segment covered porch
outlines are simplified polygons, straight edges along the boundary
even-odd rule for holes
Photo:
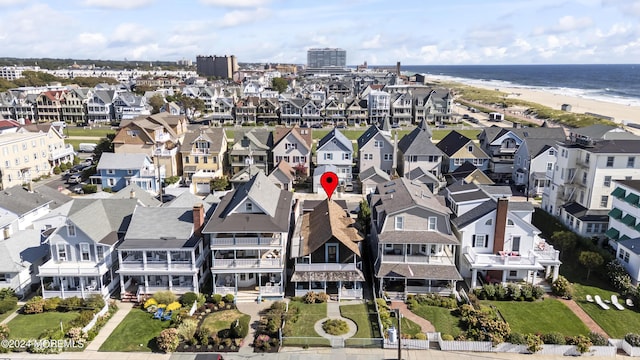
[[[378,270],[376,277],[379,282],[380,297],[387,297],[393,299],[406,299],[408,294],[423,294],[434,293],[446,296],[456,293],[456,283],[463,279],[454,265],[409,264],[403,263],[396,264],[382,263]]]
[[[348,270],[342,271],[308,271],[300,270],[299,267],[303,267],[306,270],[305,264],[297,264],[294,272],[291,278],[291,282],[294,283],[295,296],[303,296],[308,292],[323,292],[327,294],[331,297],[338,300],[347,299],[363,299],[363,284],[365,280],[364,276],[361,271],[354,266]]]
[[[109,296],[109,288],[104,283],[102,277],[98,276],[61,276],[59,277],[41,277],[42,295],[44,299],[55,297],[59,297],[64,299],[72,297],[87,298],[92,295],[99,294],[105,298]]]
[[[245,273],[221,273],[213,274],[213,294],[220,294],[222,295],[231,294],[235,295],[238,301],[260,299],[264,297],[284,298],[285,286],[283,279],[283,274],[280,272],[247,272]]]
[[[120,280],[123,285],[121,288],[121,297],[124,301],[126,299],[139,301],[147,295],[151,295],[156,292],[168,290],[176,294],[183,294],[187,292],[199,292],[199,285],[197,275],[193,274],[183,275],[128,275],[120,274]]]

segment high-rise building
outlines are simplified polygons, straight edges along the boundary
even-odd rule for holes
[[[346,50],[338,48],[315,48],[313,49],[309,49],[307,53],[307,67],[310,68],[343,67],[347,66],[346,65]]]
[[[211,77],[232,78],[234,72],[238,71],[238,65],[236,57],[234,55],[228,56],[197,56],[197,73],[204,76]]]

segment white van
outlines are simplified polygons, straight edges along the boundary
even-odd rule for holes
[[[98,144],[92,143],[80,143],[79,146],[78,151],[81,152],[93,152],[95,149],[97,145]]]

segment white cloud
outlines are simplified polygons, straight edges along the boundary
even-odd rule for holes
[[[226,13],[221,20],[217,25],[224,28],[227,27],[234,27],[240,25],[254,22],[265,19],[270,16],[270,12],[267,9],[261,8],[254,10],[237,10]]]
[[[144,7],[153,3],[156,0],[85,0],[84,3],[85,6],[104,8],[111,9],[132,9]]]
[[[538,27],[534,29],[533,34],[538,35],[564,33],[575,31],[582,30],[589,27],[593,25],[593,20],[589,17],[583,17],[577,18],[573,16],[569,15],[560,18],[556,24],[552,25],[547,28],[542,27]]]
[[[82,33],[77,36],[78,43],[83,46],[102,46],[107,43],[107,38],[101,33]]]
[[[200,0],[201,3],[207,5],[226,7],[256,7],[263,6],[269,3],[269,0]],[[107,1],[109,0],[104,0]]]
[[[24,3],[28,0],[0,0],[0,7],[8,6]]]
[[[383,44],[382,43],[382,38],[380,34],[376,34],[374,37],[369,40],[364,41],[361,47],[363,49],[378,49],[382,48]]]
[[[519,38],[515,40],[514,46],[518,48],[523,51],[527,52],[531,50],[532,49],[532,45],[526,40],[521,38]]]
[[[125,44],[135,44],[143,42],[148,40],[153,34],[150,30],[144,27],[139,24],[131,23],[125,23],[117,26],[117,27],[114,31],[110,40],[118,45]]]

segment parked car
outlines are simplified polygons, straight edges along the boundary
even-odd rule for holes
[[[67,179],[67,183],[72,184],[79,184],[82,180],[82,174],[80,173],[75,173],[77,174],[73,174]]]
[[[468,114],[464,114],[462,118],[466,120],[467,119],[469,119],[469,115]]]
[[[480,122],[479,121],[478,119],[474,117],[470,117],[469,120],[469,122],[476,124]]]

